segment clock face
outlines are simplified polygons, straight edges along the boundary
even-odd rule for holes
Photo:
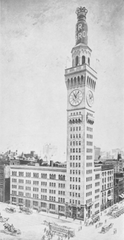
[[[91,108],[94,102],[94,97],[92,92],[90,91],[87,92],[87,97],[86,97],[88,105],[89,105]]]
[[[72,91],[69,97],[69,101],[71,105],[76,106],[80,104],[82,100],[83,96],[82,92],[80,90],[76,89],[73,91]]]

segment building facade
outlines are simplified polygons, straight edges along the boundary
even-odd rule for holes
[[[124,198],[124,172],[117,172],[115,173],[114,174],[114,203],[116,203],[122,201]]]
[[[100,206],[101,204],[101,210],[103,210],[110,206],[114,204],[114,169],[113,165],[107,165],[103,164],[101,167],[102,183],[101,188],[101,192],[102,196],[101,197],[101,201]]]
[[[79,7],[76,11],[77,15],[76,34],[76,45],[72,49],[72,67],[65,70],[65,81],[67,89],[67,171],[66,194],[66,207],[67,211],[71,217],[77,217],[83,219],[87,216],[87,208],[92,206],[94,200],[93,197],[93,192],[94,190],[92,186],[94,167],[94,144],[93,140],[94,130],[93,123],[94,125],[94,95],[97,77],[96,72],[91,66],[91,55],[92,51],[88,45],[88,27],[86,21],[86,16],[87,12],[86,8]]]
[[[10,203],[18,205],[22,205],[48,212],[64,215],[67,217],[77,218],[83,220],[92,215],[101,213],[99,212],[114,203],[114,169],[112,165],[108,164],[98,164],[100,163],[95,164],[94,160],[94,118],[95,114],[94,107],[94,101],[95,89],[97,78],[97,73],[91,66],[91,55],[92,51],[88,45],[88,27],[86,21],[86,16],[87,12],[86,8],[79,7],[76,11],[77,15],[76,34],[76,43],[72,50],[72,67],[65,70],[65,81],[67,89],[67,161],[67,165],[61,165],[58,161],[57,165],[46,165],[42,162],[38,166],[20,165],[11,165],[10,198]],[[96,160],[98,160],[100,155],[100,148],[96,148]]]
[[[10,200],[10,166],[3,163],[1,164],[0,165],[0,202],[9,202]]]
[[[43,211],[54,213],[58,214],[65,215],[65,192],[66,172],[66,168],[46,166],[35,166],[19,165],[17,166],[12,164],[10,174],[11,178],[10,185],[10,203],[17,205],[24,205],[24,206],[36,209],[40,209]]]

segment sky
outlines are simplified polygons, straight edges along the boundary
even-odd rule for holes
[[[98,77],[95,95],[95,104],[94,145],[99,147],[103,150],[109,150],[115,148],[124,148],[124,49],[123,45],[124,39],[124,0],[82,0],[15,0],[0,0],[0,73],[0,151],[15,150],[26,152],[33,150],[42,154],[44,144],[51,144],[56,150],[58,159],[65,158],[66,146],[67,116],[66,118],[67,98],[67,92],[65,84],[64,74],[65,68],[71,67],[71,50],[75,45],[75,26],[77,21],[77,17],[75,13],[76,8],[82,6],[88,9],[87,19],[88,27],[88,44],[92,51],[92,60],[91,65],[98,73]]]

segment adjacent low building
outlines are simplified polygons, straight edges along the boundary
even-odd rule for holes
[[[65,215],[65,193],[66,171],[66,167],[42,166],[36,165],[38,166],[17,165],[19,166],[13,165],[12,164],[10,174],[11,178],[10,187],[10,201],[12,204],[21,205],[25,205],[26,207],[30,207],[35,209],[39,209],[39,208],[43,211],[50,212],[58,214]]]
[[[10,200],[10,166],[3,163],[1,163],[0,166],[0,202],[9,202]]]
[[[114,203],[116,203],[123,200],[124,198],[124,173],[122,172],[117,172],[119,173],[114,173]]]

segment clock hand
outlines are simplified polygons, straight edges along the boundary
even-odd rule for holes
[[[76,98],[79,93],[79,90],[76,95]]]

